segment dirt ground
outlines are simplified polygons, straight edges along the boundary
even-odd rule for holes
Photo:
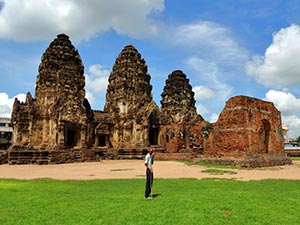
[[[80,180],[103,179],[117,179],[140,178],[145,178],[145,169],[143,160],[104,160],[100,162],[74,163],[66,164],[44,165],[7,165],[9,164],[0,165],[0,178],[26,179],[49,178],[63,180]],[[210,168],[194,165],[189,166],[183,163],[171,161],[156,161],[154,164],[154,178],[194,178],[198,179],[207,178],[221,178],[241,180],[247,181],[250,180],[275,179],[281,179],[300,180],[300,161],[293,161],[293,165],[288,165],[265,168],[251,169],[251,170],[223,168],[216,170],[224,170],[232,172],[233,174],[228,173],[215,175],[204,172],[206,170]]]

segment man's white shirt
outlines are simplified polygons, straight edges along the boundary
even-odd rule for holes
[[[149,152],[145,157],[145,164],[147,164],[148,168],[151,169],[152,169],[152,154],[151,156]]]

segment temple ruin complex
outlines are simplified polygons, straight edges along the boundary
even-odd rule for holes
[[[103,110],[91,109],[89,102],[85,97],[85,85],[84,66],[78,52],[72,44],[67,35],[59,34],[50,44],[42,56],[36,81],[35,97],[28,92],[25,103],[15,99],[12,115],[13,137],[11,146],[0,158],[0,163],[21,164],[43,164],[90,161],[96,161],[102,159],[142,158],[150,145],[155,149],[157,159],[191,159],[253,167],[287,164],[291,162],[284,152],[284,141],[280,113],[272,103],[245,96],[237,96],[228,100],[216,123],[209,123],[196,113],[194,94],[186,74],[179,70],[173,71],[168,76],[161,97],[161,108],[153,101],[151,79],[146,63],[136,48],[130,44],[126,45],[116,59],[109,77],[109,83],[107,88],[105,105]]]

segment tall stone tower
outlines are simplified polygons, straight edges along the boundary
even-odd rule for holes
[[[112,137],[109,139],[113,148],[124,149],[140,150],[152,145],[156,145],[158,136],[159,126],[159,109],[155,102],[152,99],[152,87],[150,83],[151,78],[147,71],[147,66],[145,61],[135,47],[128,43],[120,53],[116,60],[109,78],[109,83],[106,95],[106,103],[104,108],[104,112],[109,113],[112,119],[114,126],[112,130]]]
[[[197,114],[195,104],[194,93],[185,74],[181,70],[177,70],[169,74],[166,84],[163,90],[161,104],[161,113],[160,118],[161,124],[161,128],[159,142],[163,146],[170,152],[176,152],[198,150],[203,147],[203,140],[205,128],[208,124],[201,116]]]
[[[84,67],[78,52],[72,44],[68,36],[64,34],[60,34],[49,45],[42,57],[36,82],[35,97],[34,99],[29,92],[25,103],[21,103],[16,99],[14,105],[12,116],[12,121],[14,129],[13,138],[13,147],[24,149],[51,150],[74,148],[82,149],[87,147],[90,139],[88,134],[91,130],[90,124],[92,117],[91,110],[88,102],[85,98],[85,90]]]

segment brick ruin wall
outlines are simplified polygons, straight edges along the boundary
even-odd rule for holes
[[[202,158],[208,161],[220,162],[230,164],[236,164],[248,167],[279,165],[290,163],[290,159],[286,155],[284,151],[284,144],[280,112],[274,107],[273,103],[245,96],[237,96],[228,100],[225,107],[221,113],[218,120],[213,126],[213,128],[205,144],[204,150]]]

